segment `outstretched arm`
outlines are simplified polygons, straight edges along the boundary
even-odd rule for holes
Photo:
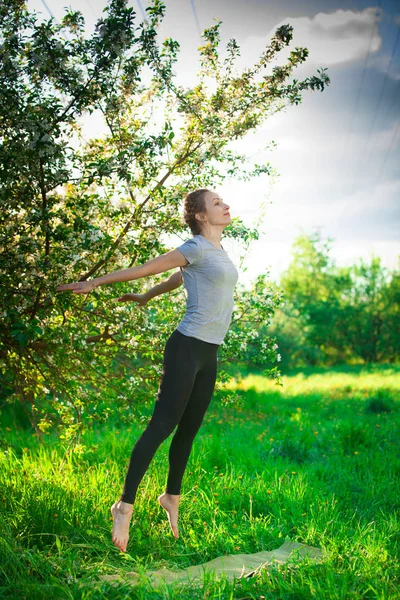
[[[148,301],[156,296],[169,292],[175,289],[181,285],[183,281],[182,275],[180,270],[174,273],[166,280],[154,286],[146,292],[142,294],[128,293],[118,298],[119,301],[135,301],[141,306],[147,304]]]
[[[169,292],[179,287],[183,282],[182,275],[180,269],[171,275],[167,280],[160,283],[148,290],[145,294],[147,301],[158,295]]]
[[[178,249],[174,249],[143,264],[135,267],[118,270],[88,281],[70,283],[61,285],[56,288],[57,291],[71,291],[74,293],[88,293],[98,286],[119,282],[124,282],[133,280],[167,271],[179,266],[184,266],[189,262]]]

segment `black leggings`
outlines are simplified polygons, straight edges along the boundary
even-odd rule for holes
[[[193,441],[200,427],[213,394],[217,372],[217,352],[219,345],[184,335],[175,328],[165,345],[162,375],[152,417],[147,427],[133,448],[122,494],[120,500],[134,505],[137,489],[158,447],[173,431],[178,424],[169,449],[169,469],[166,492],[175,495],[180,495],[181,483],[191,450]]]

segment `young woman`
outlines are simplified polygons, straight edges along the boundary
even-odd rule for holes
[[[144,295],[123,295],[119,300],[135,299],[141,304],[148,298],[176,287],[183,281],[187,294],[187,304],[184,316],[168,339],[164,350],[163,369],[152,418],[133,449],[121,497],[110,507],[113,518],[112,542],[122,551],[126,551],[129,535],[129,527],[137,489],[158,447],[177,428],[169,448],[169,471],[165,492],[158,497],[158,501],[167,513],[173,535],[178,539],[178,507],[182,480],[194,440],[213,395],[217,372],[217,353],[229,327],[234,303],[233,292],[238,279],[238,272],[220,242],[223,229],[231,223],[229,207],[216,192],[201,188],[185,195],[184,219],[194,236],[176,248],[139,266],[113,272],[92,280],[60,285],[57,290],[78,293],[88,293],[100,285],[128,281],[164,272],[176,267],[181,267],[165,284],[160,284]]]

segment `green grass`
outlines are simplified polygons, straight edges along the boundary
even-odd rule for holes
[[[1,509],[0,564],[1,598],[103,599],[210,598],[327,599],[400,598],[399,555],[400,460],[399,411],[400,367],[371,366],[309,370],[283,377],[284,388],[251,373],[237,389],[242,401],[240,406],[223,408],[216,394],[195,441],[183,482],[179,519],[180,539],[174,540],[164,511],[156,502],[166,483],[168,449],[172,436],[160,446],[138,490],[127,555],[112,546],[110,506],[119,496],[132,447],[145,425],[124,429],[111,424],[86,433],[76,447],[68,449],[50,434],[40,445],[33,434],[8,423],[1,440],[0,463],[0,505]],[[251,553],[278,548],[287,539],[323,548],[328,556],[323,562],[276,566],[257,577],[233,583],[208,577],[203,587],[174,591],[174,586],[116,586],[96,580],[96,574],[152,570],[162,567],[181,568],[205,562],[223,554]]]

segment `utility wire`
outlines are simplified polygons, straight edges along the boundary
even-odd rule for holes
[[[98,17],[93,8],[90,2],[90,0],[85,0],[85,1],[89,8],[95,19],[97,20],[101,17]]]
[[[52,18],[54,18],[58,23],[58,21],[47,5],[45,1],[46,0],[41,0],[46,9]]]
[[[342,150],[342,154],[340,160],[339,177],[341,177],[343,173],[343,169],[342,168],[344,155],[347,149],[347,145],[350,133],[353,129],[353,124],[355,116],[358,111],[359,100],[364,81],[365,75],[373,40],[377,25],[378,15],[379,11],[381,7],[382,0],[378,0],[376,8],[375,17],[373,25],[371,32],[369,43],[368,50],[365,56],[362,72],[361,78],[357,93],[356,101],[354,105],[350,122],[349,128],[347,132],[347,136]],[[337,215],[337,220],[339,220],[346,208],[346,206],[343,206],[341,211]],[[343,179],[342,181],[342,190],[343,188]]]
[[[339,162],[340,166],[339,170],[341,175],[343,172],[342,168],[344,155],[347,149],[349,137],[353,129],[353,125],[356,113],[358,112],[358,108],[361,92],[363,85],[368,61],[377,24],[377,19],[378,13],[382,0],[378,0],[378,4],[376,8],[375,18],[371,32],[369,43],[368,50],[365,56],[364,61],[360,83],[358,88],[356,100],[354,105],[346,138],[345,142],[343,146],[341,157]]]
[[[373,188],[374,187],[376,187],[380,181],[381,178],[384,171],[384,167],[387,159],[391,151],[393,145],[393,150],[394,148],[394,143],[400,128],[400,119],[399,119],[395,128],[394,129],[391,139],[390,144],[389,144],[385,155],[383,160],[381,164],[381,167],[379,171],[375,180]]]
[[[365,143],[364,148],[368,148],[370,137],[375,124],[376,119],[379,112],[380,107],[383,96],[384,91],[388,80],[389,71],[395,54],[396,49],[400,36],[400,28],[398,28],[396,38],[394,43],[390,60],[388,65],[386,71],[383,83],[381,87],[379,96],[377,104],[375,108],[374,115],[373,119],[371,121],[366,142]],[[361,164],[366,164],[368,161],[371,154],[371,148],[369,148],[368,154],[365,159],[361,158],[357,166],[354,170],[355,176],[353,182],[356,181],[356,177],[360,169]],[[353,185],[352,194],[354,191],[355,183]],[[396,129],[394,135],[395,138]],[[382,168],[380,172],[382,172]]]
[[[137,0],[139,6],[140,12],[141,10],[143,20],[146,21],[147,21],[147,16],[145,10],[143,8],[143,4],[142,6],[141,0]]]
[[[195,4],[194,0],[190,0],[190,2],[192,10],[196,25],[197,30],[200,38],[202,39],[202,32],[199,23],[196,11]]]

